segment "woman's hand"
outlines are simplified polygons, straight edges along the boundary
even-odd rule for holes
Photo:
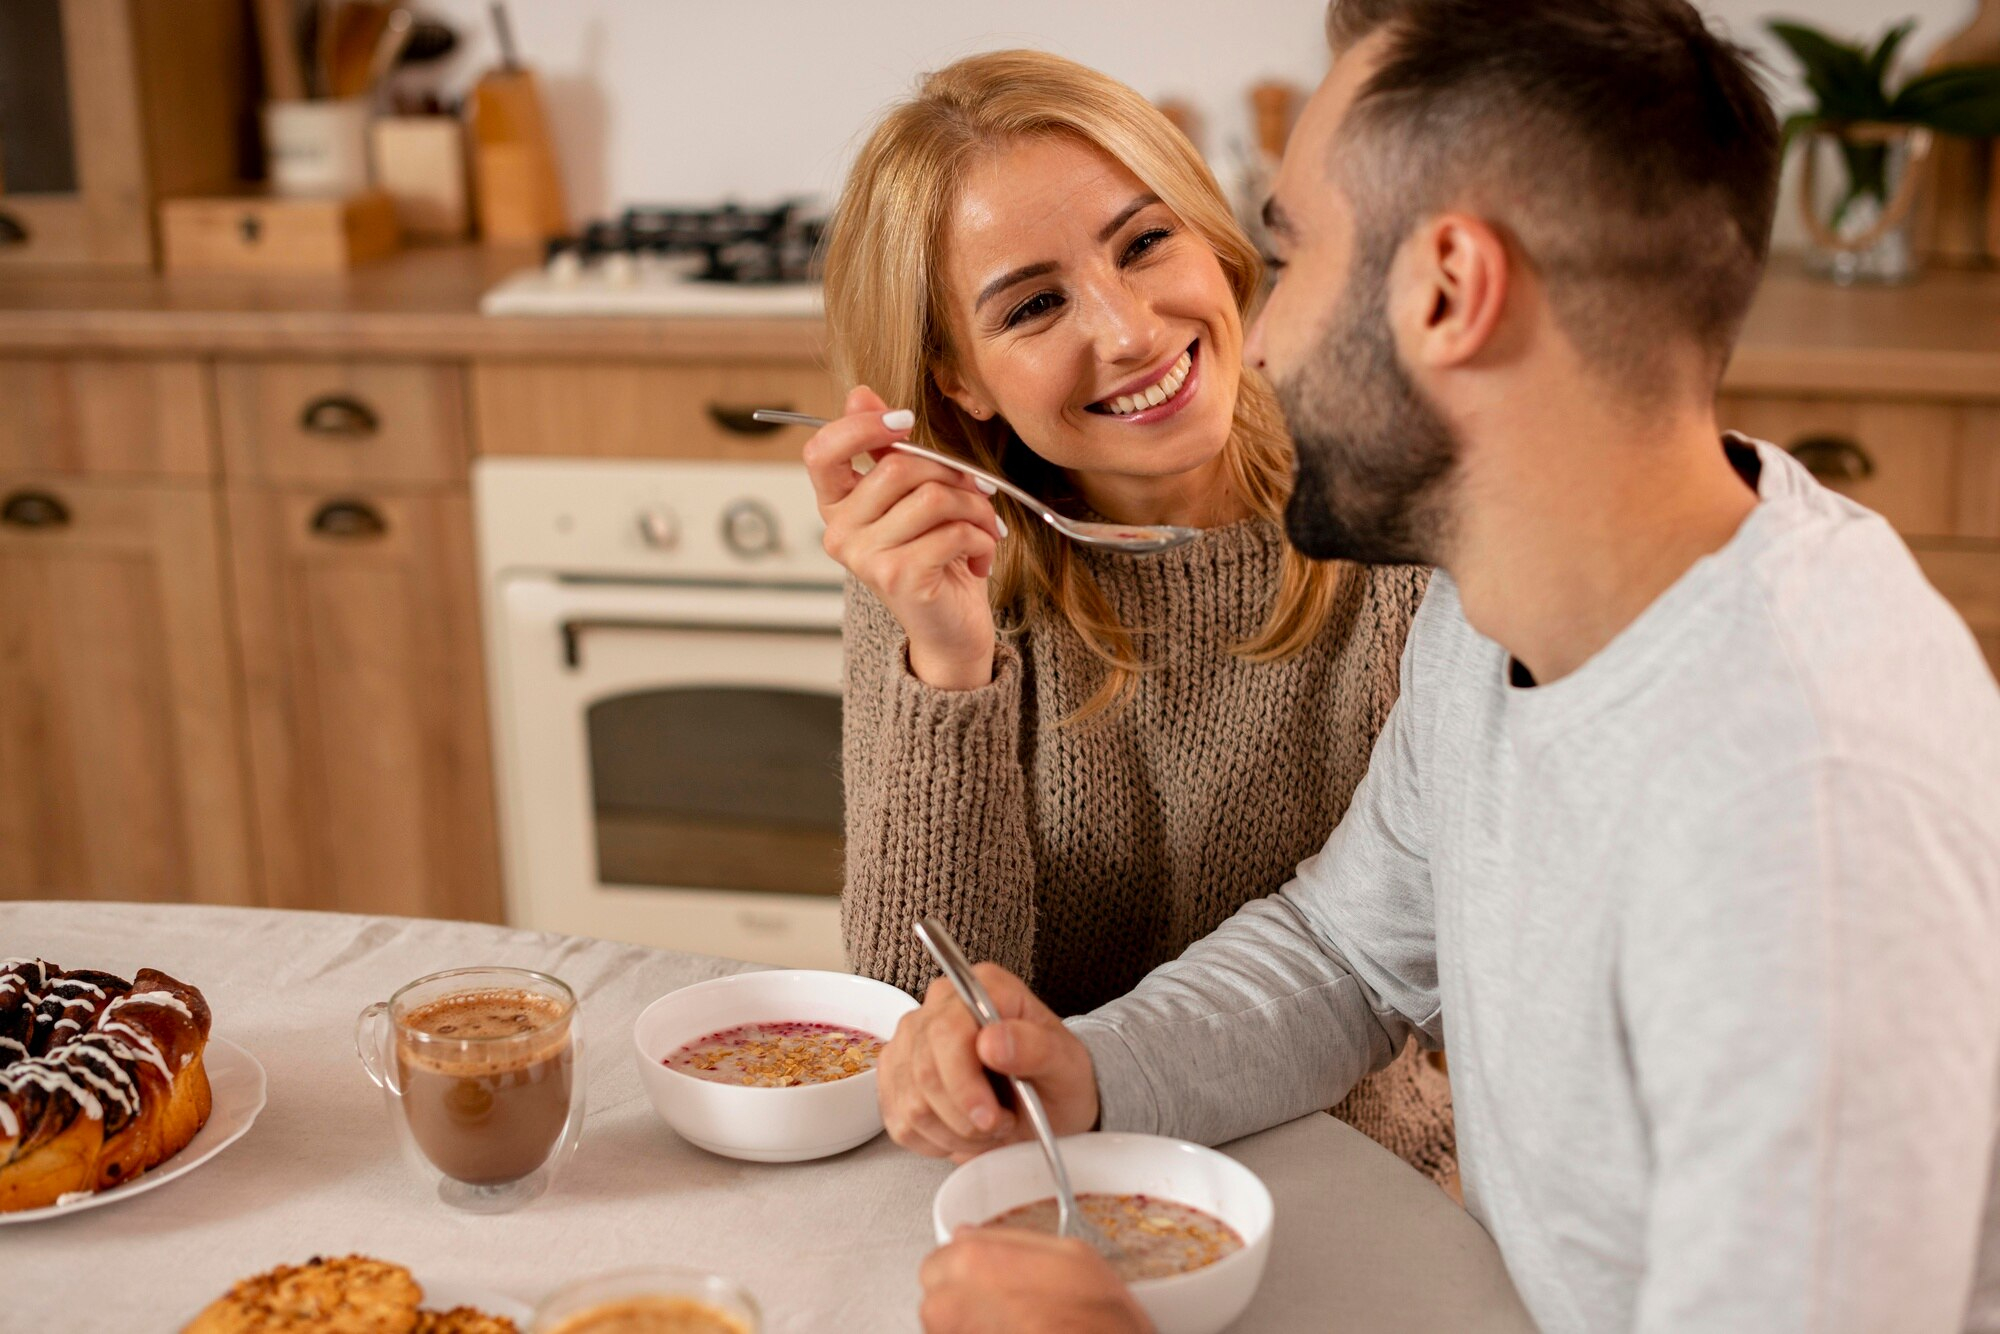
[[[911,670],[928,685],[944,689],[974,689],[992,680],[995,628],[987,586],[998,541],[1007,532],[988,498],[967,475],[935,463],[887,449],[891,441],[906,438],[910,427],[891,428],[884,420],[888,405],[864,385],[849,393],[844,415],[817,431],[803,451],[826,530],[824,548],[883,602],[909,635]],[[865,476],[855,474],[853,461],[866,453],[876,464]]]
[[[1094,1067],[1089,1051],[1018,978],[993,963],[979,963],[973,969],[1000,1014],[1000,1022],[982,1030],[946,978],[934,979],[920,1008],[905,1015],[878,1060],[878,1095],[886,1127],[894,1141],[918,1153],[962,1162],[992,1147],[1033,1136],[1033,1125],[1000,1105],[986,1071],[1016,1076],[1033,1084],[1058,1136],[1089,1131],[1100,1118]]]

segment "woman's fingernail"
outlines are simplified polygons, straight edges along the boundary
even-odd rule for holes
[[[1009,531],[1004,519],[996,514],[996,523],[1000,537],[1005,538],[1009,536]]]
[[[983,1105],[970,1109],[970,1116],[976,1128],[984,1133],[991,1133],[995,1127],[997,1112],[992,1108]]]
[[[989,481],[980,477],[971,477],[970,479],[976,488],[983,494],[990,496],[997,494],[997,487]]]
[[[893,431],[902,431],[912,429],[916,420],[913,410],[898,409],[883,414],[882,421],[886,428]]]

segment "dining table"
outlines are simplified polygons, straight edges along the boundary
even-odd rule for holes
[[[728,1275],[755,1295],[767,1334],[919,1329],[920,1263],[935,1246],[930,1205],[953,1165],[907,1152],[884,1137],[821,1161],[768,1165],[717,1156],[683,1141],[657,1116],[641,1087],[631,1028],[645,1005],[676,988],[765,965],[608,941],[456,921],[177,904],[20,900],[0,904],[0,954],[131,975],[148,966],[201,989],[212,1011],[212,1035],[247,1050],[266,1075],[266,1103],[242,1137],[196,1167],[143,1191],[144,1177],[94,1202],[0,1227],[1,1325],[21,1329],[176,1331],[240,1278],[316,1256],[367,1255],[405,1265],[427,1288],[494,1295],[525,1308],[573,1278],[662,1263]],[[449,1208],[405,1159],[383,1097],[355,1056],[354,1021],[364,1006],[431,972],[480,964],[531,968],[561,977],[579,997],[588,1102],[580,1146],[543,1197],[510,1214],[475,1215]],[[1233,1329],[1257,1332],[1391,1331],[1511,1334],[1532,1329],[1493,1241],[1476,1220],[1427,1178],[1332,1116],[1318,1112],[1220,1147],[1267,1183],[1276,1209],[1269,1263],[1253,1303]]]

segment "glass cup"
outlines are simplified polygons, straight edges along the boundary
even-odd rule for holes
[[[568,1284],[545,1298],[534,1313],[530,1334],[644,1334],[653,1329],[674,1334],[759,1334],[761,1314],[748,1291],[728,1278],[696,1270],[663,1266],[654,1266],[607,1273]]]
[[[499,1213],[521,1207],[544,1194],[579,1142],[585,1109],[583,1036],[574,992],[552,975],[514,967],[452,969],[416,980],[362,1011],[356,1023],[356,1050],[370,1078],[382,1088],[405,1152],[447,1205],[474,1212]]]

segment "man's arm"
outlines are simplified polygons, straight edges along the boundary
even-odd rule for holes
[[[2000,857],[1968,813],[1909,779],[1823,758],[1737,795],[1682,829],[1686,854],[1652,880],[1632,885],[1621,945],[1619,998],[1655,1157],[1636,1328],[1642,1331],[1959,1331],[1966,1314],[1994,1145],[2000,1056]]]
[[[1430,1046],[1442,1045],[1423,764],[1429,716],[1457,669],[1450,647],[1468,635],[1447,580],[1439,578],[1415,621],[1402,660],[1403,692],[1374,748],[1368,773],[1327,844],[1276,896],[1250,903],[1179,959],[1157,968],[1125,997],[1067,1023],[1090,1051],[1096,1071],[1103,1128],[1166,1134],[1215,1144],[1333,1105],[1370,1071],[1388,1063],[1414,1029]]]

